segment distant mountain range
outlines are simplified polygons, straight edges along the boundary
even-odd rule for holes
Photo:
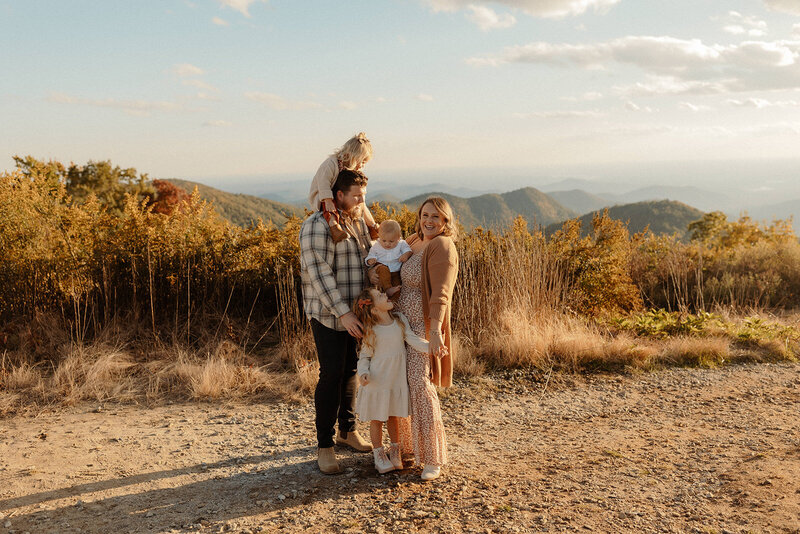
[[[573,189],[573,190],[549,192],[546,194],[567,208],[579,214],[583,214],[592,211],[597,210],[610,205],[609,200],[579,189]]]
[[[423,195],[431,191],[441,191],[451,195],[462,197],[473,197],[487,193],[488,191],[459,186],[454,186],[442,183],[433,182],[422,185],[418,184],[411,184],[397,185],[389,182],[390,185],[368,185],[367,202],[378,202],[399,203],[406,198]],[[307,201],[309,186],[309,181],[287,181],[280,184],[273,184],[269,190],[259,194],[260,197],[267,198],[286,204],[296,205],[301,208],[309,207]]]
[[[566,219],[579,218],[582,224],[582,231],[585,236],[592,230],[591,222],[594,214],[607,207],[612,218],[625,221],[632,233],[639,232],[648,226],[656,234],[676,234],[683,239],[686,235],[688,224],[702,217],[703,212],[684,203],[670,200],[646,201],[616,205],[600,196],[581,190],[552,191],[548,195],[532,186],[501,194],[484,194],[467,198],[448,193],[424,193],[399,201],[388,193],[383,197],[394,205],[405,204],[413,210],[430,195],[438,195],[446,198],[453,208],[459,222],[467,229],[479,226],[494,228],[506,226],[518,216],[523,216],[530,224],[545,228],[546,233],[551,234],[560,228]],[[228,193],[212,187],[190,181],[171,179],[169,181],[191,193],[196,186],[201,197],[212,202],[219,213],[234,224],[245,226],[253,223],[260,219],[282,225],[292,213],[302,217],[303,210],[296,206],[251,195]],[[800,208],[800,203],[786,203],[786,206],[777,206],[773,209],[791,210]]]
[[[800,198],[770,205],[762,206],[753,209],[747,213],[752,218],[756,220],[761,220],[769,222],[778,219],[783,220],[793,218],[794,227],[796,233],[800,229],[798,226],[800,223]]]
[[[703,217],[704,212],[677,201],[663,200],[661,201],[647,201],[609,207],[607,212],[611,218],[625,222],[631,234],[640,232],[647,227],[655,234],[675,234],[682,239],[686,239],[688,224]],[[591,234],[593,217],[602,210],[599,210],[582,215],[579,219],[581,223],[581,234],[585,236]],[[563,222],[549,225],[545,230],[545,234],[549,235],[562,228]]]
[[[278,226],[282,226],[291,214],[302,215],[303,211],[295,206],[251,195],[230,193],[199,183],[177,179],[168,179],[168,181],[185,190],[191,194],[196,186],[200,195],[204,199],[212,202],[216,210],[222,217],[235,224],[245,226],[255,223],[260,219],[265,222],[271,221]]]
[[[460,223],[467,229],[477,226],[490,227],[496,227],[505,226],[521,215],[527,219],[530,224],[543,226],[579,215],[576,211],[570,210],[546,194],[534,188],[529,187],[501,194],[487,194],[466,198],[446,193],[428,193],[407,199],[403,203],[414,209],[429,196],[436,195],[443,197],[450,203]]]

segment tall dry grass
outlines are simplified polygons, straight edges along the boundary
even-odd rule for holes
[[[319,372],[310,328],[302,312],[298,285],[299,219],[291,219],[283,229],[264,223],[241,229],[226,223],[195,194],[174,210],[157,213],[131,195],[112,213],[90,194],[80,203],[72,202],[63,185],[46,170],[34,166],[27,172],[0,173],[0,360],[0,414],[33,404],[121,401],[158,402],[163,399],[308,398]],[[754,318],[752,310],[790,308],[800,304],[800,244],[785,224],[761,225],[743,218],[732,223],[718,213],[696,224],[691,243],[645,233],[630,237],[624,224],[599,213],[585,237],[573,220],[548,239],[521,219],[496,232],[479,228],[463,233],[458,243],[460,262],[452,316],[457,353],[456,374],[476,377],[493,369],[524,367],[542,371],[582,372],[598,369],[642,369],[667,365],[715,366],[736,359],[795,359],[800,341],[792,322]],[[609,326],[609,317],[628,317],[641,327],[642,308],[662,308],[683,314],[704,309],[729,309],[726,328],[697,332],[669,331],[656,324],[651,330]],[[372,205],[376,219],[396,218],[408,234],[416,215],[407,209],[386,209]]]

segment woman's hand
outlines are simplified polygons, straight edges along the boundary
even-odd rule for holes
[[[364,386],[368,384],[370,380],[370,376],[369,373],[364,374],[359,376],[360,385]]]
[[[441,332],[438,330],[433,330],[431,333],[429,343],[430,341],[430,353],[434,355],[438,358],[442,358],[447,352],[447,349],[444,343]]]

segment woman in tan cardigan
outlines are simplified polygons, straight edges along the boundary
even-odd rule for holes
[[[450,322],[452,296],[458,269],[458,256],[454,242],[456,235],[452,210],[448,202],[441,197],[430,197],[419,207],[415,233],[406,240],[414,255],[403,264],[401,271],[402,287],[397,308],[407,317],[414,333],[430,340],[431,354],[423,354],[408,346],[407,366],[412,420],[405,419],[401,424],[401,441],[405,444],[412,443],[417,462],[423,465],[422,480],[432,480],[439,476],[441,467],[446,463],[446,439],[439,401],[435,386],[448,387],[452,385],[453,355]]]

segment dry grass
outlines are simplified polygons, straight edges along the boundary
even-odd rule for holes
[[[18,412],[26,408],[56,405],[72,405],[82,402],[129,402],[160,403],[170,399],[195,401],[283,399],[293,401],[306,401],[311,398],[318,376],[318,365],[310,329],[305,321],[298,321],[276,347],[255,354],[243,344],[211,336],[200,347],[191,347],[179,342],[141,341],[118,323],[93,343],[61,343],[63,337],[51,332],[55,354],[51,361],[35,363],[28,349],[0,354],[0,415]],[[688,336],[657,339],[634,336],[624,331],[606,330],[582,317],[553,312],[506,309],[492,324],[484,328],[484,335],[478,344],[457,331],[454,338],[457,357],[454,363],[456,375],[481,381],[492,369],[524,368],[569,373],[593,371],[634,371],[670,366],[716,367],[734,361],[769,361],[794,359],[792,348],[782,339],[755,338],[744,342],[730,335]],[[744,324],[744,320],[728,314],[727,319]]]
[[[712,337],[678,337],[666,340],[662,349],[658,355],[658,361],[669,365],[692,366],[710,368],[718,367],[731,359],[732,354],[730,338],[718,336]]]
[[[49,362],[31,363],[32,357],[25,346],[12,353],[6,351],[0,359],[0,415],[17,412],[26,407],[43,407],[53,405],[74,405],[81,402],[136,402],[159,403],[169,399],[190,400],[248,399],[252,400],[275,399],[298,401],[306,398],[312,380],[310,371],[302,372],[288,362],[282,349],[263,350],[256,356],[248,353],[243,346],[226,339],[210,339],[200,348],[191,348],[176,341],[167,344],[159,341],[131,341],[131,335],[116,322],[114,327],[102,333],[99,340],[87,344],[75,343],[50,347],[55,353]]]
[[[455,358],[453,363],[454,365],[454,374],[458,376],[469,377],[483,376],[486,372],[486,362],[479,358],[475,347],[470,343],[459,335],[455,335],[452,341],[454,345]]]
[[[557,313],[540,313],[532,317],[521,314],[515,310],[508,310],[500,315],[495,329],[488,333],[485,340],[478,349],[483,358],[497,368],[518,368],[531,367],[543,370],[551,368],[569,372],[578,372],[596,369],[610,370],[628,367],[639,368],[646,367],[658,352],[649,342],[635,339],[626,335],[610,336],[582,319]]]
[[[0,258],[0,333],[0,414],[39,404],[116,401],[157,403],[167,399],[201,400],[282,398],[309,399],[318,378],[318,364],[310,330],[298,300],[299,219],[292,218],[282,230],[265,224],[243,229],[228,225],[196,195],[185,208],[167,215],[152,213],[131,197],[115,211],[104,210],[96,201],[70,205],[64,187],[52,188],[52,165],[31,163],[29,172],[0,173],[0,213],[4,221],[0,242],[6,245]],[[761,227],[748,219],[704,226],[726,230],[690,244],[649,235],[632,238],[620,223],[602,215],[593,221],[593,236],[583,238],[573,222],[548,239],[520,218],[499,232],[477,229],[461,235],[458,244],[460,260],[452,311],[456,374],[489,383],[482,375],[495,368],[524,368],[566,372],[643,369],[665,365],[717,366],[732,360],[792,360],[800,350],[796,316],[780,321],[743,319],[743,307],[789,306],[800,299],[800,247],[788,224]],[[685,311],[726,304],[729,325],[691,337],[656,339],[609,331],[596,323],[594,315],[638,310],[642,294],[650,305]],[[373,205],[375,217],[397,217],[407,232],[415,215],[407,210],[389,213]]]

